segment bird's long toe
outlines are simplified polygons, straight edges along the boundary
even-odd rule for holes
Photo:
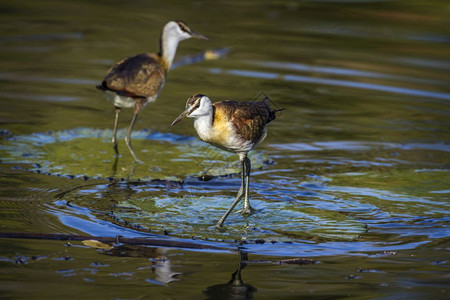
[[[256,210],[250,206],[249,206],[247,207],[246,207],[238,211],[240,214],[245,215],[250,215],[254,213],[255,211],[256,213]]]

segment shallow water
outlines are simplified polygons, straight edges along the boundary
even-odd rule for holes
[[[28,298],[40,293],[42,298],[230,298],[232,294],[243,298],[356,298],[361,299],[448,298],[450,158],[449,132],[450,68],[448,18],[449,6],[444,2],[351,1],[253,2],[149,4],[145,1],[96,3],[74,1],[18,1],[2,5],[0,95],[0,130],[1,294],[7,298]],[[124,129],[119,132],[121,156],[116,160],[110,141],[114,110],[95,87],[113,62],[127,55],[156,49],[161,26],[170,18],[183,19],[195,30],[211,38],[209,42],[192,40],[180,43],[177,56],[182,62],[172,71],[157,102],[148,105],[138,119],[133,136],[135,150],[145,164],[134,165],[123,141]],[[234,211],[226,221],[226,230],[215,230],[214,224],[232,202],[240,183],[238,158],[198,141],[189,118],[173,128],[169,124],[183,109],[187,97],[201,92],[216,100],[251,101],[269,95],[274,106],[287,108],[269,127],[268,138],[252,153],[251,204],[257,211],[247,218]],[[182,58],[198,54],[208,49],[219,49],[220,59],[200,61]],[[125,128],[131,119],[131,110],[121,112],[120,128]],[[86,242],[88,235],[105,243]]]

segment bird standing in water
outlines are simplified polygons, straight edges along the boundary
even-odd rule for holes
[[[263,141],[267,134],[266,125],[275,119],[275,113],[284,109],[271,109],[267,96],[263,101],[257,102],[246,102],[224,101],[213,103],[206,95],[198,94],[188,98],[185,111],[180,114],[171,124],[172,127],[186,117],[195,118],[194,122],[194,126],[200,139],[217,147],[238,155],[241,163],[242,174],[241,181],[241,186],[234,202],[217,223],[216,227],[222,227],[224,222],[228,216],[241,199],[244,198],[244,204],[241,214],[251,214],[253,210],[250,205],[249,200],[249,184],[251,168],[251,163],[247,155],[256,145]]]
[[[131,133],[139,112],[150,102],[154,102],[158,96],[164,84],[166,76],[171,67],[177,48],[179,42],[192,37],[199,39],[208,40],[205,36],[199,34],[193,31],[182,21],[170,21],[163,28],[160,38],[160,51],[157,53],[144,53],[129,57],[118,62],[110,68],[101,85],[96,87],[105,92],[106,98],[114,104],[115,108],[115,120],[112,141],[116,153],[118,156],[117,137],[116,138],[119,114],[122,107],[129,108],[134,108],[134,115],[128,128],[125,138],[126,144],[133,157],[136,162],[141,162],[136,155],[131,144]]]

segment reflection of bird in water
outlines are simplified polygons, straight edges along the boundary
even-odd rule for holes
[[[257,102],[243,102],[225,101],[213,103],[206,95],[198,94],[191,97],[187,100],[185,111],[178,116],[172,123],[172,126],[179,122],[186,117],[195,118],[194,125],[200,139],[224,150],[235,153],[239,156],[242,171],[241,186],[234,202],[227,211],[215,225],[221,228],[225,220],[240,200],[244,197],[244,206],[240,213],[247,214],[251,214],[252,210],[249,201],[249,182],[251,167],[250,159],[246,156],[256,145],[263,141],[267,134],[266,125],[276,118],[275,113],[284,109],[271,109],[267,96],[263,101]]]
[[[244,284],[242,279],[241,272],[247,265],[248,257],[247,253],[239,252],[239,263],[238,268],[231,276],[231,280],[224,284],[219,284],[211,286],[205,289],[204,293],[208,295],[208,299],[215,299],[213,300],[222,299],[253,299],[253,293],[258,290],[253,286],[248,284]]]
[[[182,274],[177,272],[172,271],[171,266],[171,262],[166,256],[168,248],[157,248],[134,245],[121,245],[113,248],[105,252],[110,255],[121,257],[145,257],[149,258],[152,262],[151,269],[155,275],[155,279],[147,279],[146,281],[150,283],[161,285],[165,285],[171,282],[177,281],[181,280],[178,277]]]
[[[171,266],[171,262],[166,256],[168,248],[157,248],[157,253],[158,255],[154,261],[152,268],[156,276],[156,281],[165,284],[176,281],[181,280],[178,277],[182,274],[172,271]]]
[[[164,27],[160,39],[160,49],[159,53],[146,53],[140,54],[123,59],[111,67],[103,81],[97,88],[105,92],[106,98],[114,104],[115,108],[115,119],[113,136],[112,140],[116,154],[118,154],[117,141],[117,130],[119,114],[122,107],[129,108],[134,108],[134,115],[131,122],[125,137],[125,142],[135,161],[139,162],[131,144],[131,133],[135,122],[140,111],[144,108],[147,103],[155,101],[164,85],[166,74],[170,70],[177,48],[179,42],[192,37],[199,39],[206,39],[208,38],[194,32],[183,21],[170,21]]]

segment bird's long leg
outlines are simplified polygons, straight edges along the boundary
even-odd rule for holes
[[[215,226],[219,228],[222,227],[224,222],[228,216],[234,208],[237,205],[244,195],[245,186],[245,173],[246,175],[245,166],[245,158],[241,160],[241,168],[242,172],[241,179],[241,186],[236,197],[236,198],[233,203],[226,212],[220,219]]]
[[[143,163],[143,162],[139,160],[132,147],[131,142],[131,136],[132,130],[137,119],[138,115],[141,110],[143,106],[143,102],[141,101],[137,101],[135,107],[135,109],[134,114],[129,127],[126,134],[125,139],[126,144],[136,163]]]
[[[243,208],[240,212],[243,214],[250,214],[255,210],[250,206],[249,197],[249,188],[250,180],[251,166],[251,162],[249,158],[247,157],[245,157],[245,172],[246,170],[245,179],[245,187],[244,204]]]
[[[117,169],[119,158],[118,154],[117,156],[116,154],[114,161],[112,165],[112,173],[111,178],[115,178],[115,177],[117,173]]]
[[[243,197],[245,189],[245,178],[246,170],[245,159],[243,160],[241,160],[241,171],[242,169],[241,176],[241,184],[240,188],[236,197],[236,199],[240,199]]]
[[[116,106],[115,109],[115,119],[113,133],[112,141],[114,150],[115,150],[116,155],[119,155],[117,141],[117,132],[119,116],[121,109],[121,108]]]

